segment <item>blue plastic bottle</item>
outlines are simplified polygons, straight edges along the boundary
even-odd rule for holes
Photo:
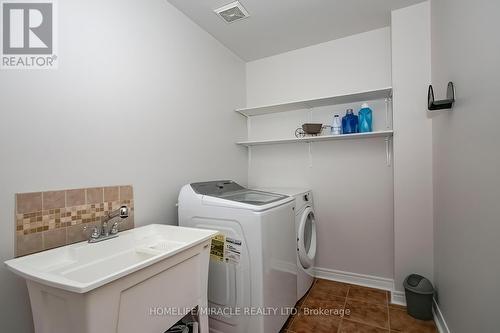
[[[342,133],[345,134],[350,134],[357,133],[358,131],[358,116],[354,115],[353,110],[351,109],[347,109],[346,114],[342,119]]]
[[[359,131],[360,133],[367,132],[372,132],[372,111],[369,107],[367,103],[364,103],[363,105],[362,103],[362,107],[358,114],[359,114]]]

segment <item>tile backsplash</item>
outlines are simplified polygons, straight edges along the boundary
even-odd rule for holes
[[[16,227],[15,257],[21,256],[81,241],[88,239],[88,234],[94,225],[100,225],[102,219],[107,213],[117,209],[122,205],[127,205],[130,210],[129,218],[122,221],[119,226],[119,231],[134,228],[134,211],[133,188],[129,185],[124,186],[114,186],[29,193],[16,193],[16,215],[15,219]],[[85,225],[89,228],[84,230]]]

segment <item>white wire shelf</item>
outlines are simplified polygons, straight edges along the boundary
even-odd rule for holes
[[[301,138],[286,138],[282,139],[260,140],[254,140],[237,142],[238,145],[247,146],[247,147],[254,146],[265,145],[280,144],[301,143],[318,142],[322,141],[341,140],[365,139],[370,138],[375,138],[382,137],[389,138],[393,136],[393,130],[388,130],[384,131],[380,131],[363,133],[348,134],[340,135],[331,135],[313,136]]]

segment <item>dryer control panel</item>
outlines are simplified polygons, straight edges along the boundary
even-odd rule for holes
[[[296,198],[296,212],[298,212],[306,206],[308,206],[312,205],[312,193],[310,192],[306,192],[301,195],[297,195]]]

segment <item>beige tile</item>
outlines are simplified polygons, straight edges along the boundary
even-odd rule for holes
[[[350,285],[349,292],[347,296],[350,299],[355,299],[378,304],[383,305],[387,305],[388,303],[387,291],[378,289],[371,288],[355,285]]]
[[[86,190],[87,200],[87,204],[91,204],[102,203],[103,201],[103,188],[90,188]]]
[[[126,219],[121,221],[121,222],[118,227],[119,231],[123,231],[131,229],[135,228],[134,227],[134,215],[132,214]]]
[[[43,192],[43,209],[46,210],[51,209],[64,208],[65,206],[65,191],[49,191],[47,192]]]
[[[84,205],[86,202],[86,198],[85,189],[75,189],[71,190],[67,190],[66,193],[66,207],[71,207],[75,206]]]
[[[17,213],[27,213],[36,212],[42,210],[42,192],[36,192],[34,193],[20,193],[16,194],[16,199]]]
[[[438,333],[437,329],[433,320],[427,321],[418,320],[408,315],[407,312],[399,309],[389,308],[391,330],[399,332],[412,333]]]
[[[66,239],[67,241],[66,234],[66,228],[59,228],[57,229],[51,230],[43,232],[43,249],[45,250],[49,249],[66,245]]]
[[[128,186],[120,186],[120,201],[127,200],[132,200],[133,198],[133,187],[130,185],[126,185]]]
[[[115,187],[105,187],[104,190],[104,201],[106,202],[115,201],[119,201],[119,187],[117,186],[113,186]]]
[[[96,224],[86,223],[84,224],[80,224],[67,227],[67,244],[70,244],[83,241],[88,240],[91,230]],[[87,227],[86,231],[83,227]]]
[[[42,233],[31,233],[33,234],[21,235],[16,235],[16,247],[15,256],[17,257],[41,251],[43,250],[43,246]]]
[[[18,226],[22,226],[24,223],[24,219],[23,214],[16,214],[16,225]]]
[[[354,322],[346,319],[342,319],[341,326],[339,330],[339,333],[389,333],[389,330],[375,327],[360,323]]]
[[[388,307],[368,302],[355,300],[347,298],[345,309],[345,318],[368,325],[386,329],[389,328],[388,315]]]

